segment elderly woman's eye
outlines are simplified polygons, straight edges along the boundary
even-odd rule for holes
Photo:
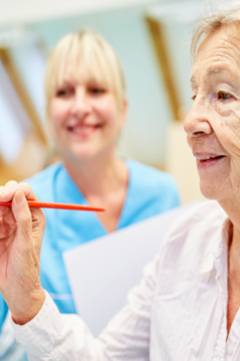
[[[232,97],[230,94],[223,92],[219,92],[218,95],[218,99],[226,100]]]

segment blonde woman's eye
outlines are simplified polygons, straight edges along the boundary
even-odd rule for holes
[[[220,91],[222,92],[218,92],[218,99],[225,100],[230,99],[232,96],[230,94]]]
[[[93,87],[89,89],[92,94],[96,94],[96,95],[105,93],[106,91],[104,88],[100,87]]]
[[[60,97],[65,95],[65,90],[59,90],[56,92],[56,96]]]
[[[66,88],[62,88],[62,89],[57,90],[56,95],[58,97],[65,97],[70,95],[74,92],[72,91],[74,90]]]
[[[196,95],[194,95],[190,98],[194,101],[196,99]]]

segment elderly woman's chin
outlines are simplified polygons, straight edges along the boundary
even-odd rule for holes
[[[210,174],[206,175],[200,174],[200,190],[204,197],[211,200],[215,200],[219,202],[223,201],[225,199],[230,199],[231,197],[231,193],[233,193],[232,186],[229,176],[229,172],[223,170],[215,174]]]
[[[219,192],[217,191],[215,186],[214,185],[214,184],[204,181],[200,179],[200,188],[201,192],[205,198],[209,199],[210,200],[218,200],[219,196]]]

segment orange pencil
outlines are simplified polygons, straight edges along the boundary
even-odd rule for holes
[[[102,208],[100,208],[73,204],[55,203],[44,202],[34,201],[28,201],[28,204],[30,208],[43,208],[62,209],[68,210],[85,211],[89,211],[102,212],[106,210]],[[0,206],[11,206],[11,202],[10,201],[8,202],[0,202]]]

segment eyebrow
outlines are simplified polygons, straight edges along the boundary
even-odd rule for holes
[[[210,68],[207,73],[207,76],[209,76],[220,73],[227,70],[228,69],[218,68]]]
[[[210,76],[224,72],[230,73],[230,71],[229,70],[225,68],[220,67],[218,68],[210,68],[207,73],[207,76]],[[190,80],[191,83],[196,83],[196,81],[194,77],[191,77]]]

